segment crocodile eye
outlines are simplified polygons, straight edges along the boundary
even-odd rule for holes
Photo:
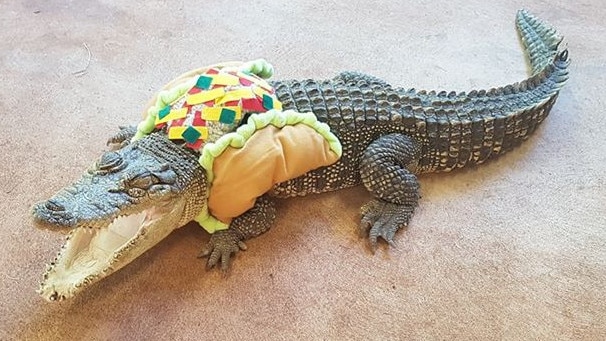
[[[133,188],[143,189],[144,190],[159,182],[157,177],[156,177],[150,173],[144,173],[146,174],[139,175],[129,180],[128,185],[128,187]]]
[[[116,171],[124,168],[125,164],[124,160],[120,154],[116,152],[108,152],[103,154],[97,163],[96,167],[99,171],[103,172],[107,172]]]
[[[127,190],[128,194],[132,197],[136,197],[136,198],[144,196],[146,193],[146,191],[140,188],[131,188]]]

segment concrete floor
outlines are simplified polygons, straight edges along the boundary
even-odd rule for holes
[[[0,210],[5,213],[0,225],[0,340],[237,339],[276,340],[488,340],[606,340],[606,141],[605,137],[606,7],[598,0],[570,1],[374,1],[204,1],[194,5],[170,1],[32,1],[0,1],[0,114],[4,121],[0,126]],[[193,223],[177,231],[157,247],[72,301],[56,304],[46,303],[35,293],[42,271],[62,242],[62,236],[34,229],[29,217],[29,205],[46,198],[79,176],[103,150],[105,140],[119,125],[138,122],[143,104],[166,82],[186,70],[216,62],[264,57],[276,66],[276,78],[330,77],[342,70],[359,70],[407,87],[465,90],[503,85],[524,79],[526,69],[513,24],[516,10],[523,7],[556,26],[565,37],[572,57],[571,76],[549,118],[529,141],[510,154],[479,168],[421,178],[423,198],[409,229],[397,235],[398,249],[382,249],[373,256],[355,233],[358,209],[369,197],[362,188],[280,202],[277,228],[248,243],[249,250],[237,256],[229,279],[204,270],[204,263],[195,257],[209,236]],[[88,57],[85,45],[93,53],[86,69]]]

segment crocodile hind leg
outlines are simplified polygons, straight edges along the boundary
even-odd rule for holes
[[[199,257],[208,257],[207,267],[212,268],[220,261],[222,270],[226,271],[229,267],[231,255],[241,250],[247,250],[244,241],[257,236],[269,230],[275,220],[276,214],[275,203],[265,196],[262,196],[257,199],[253,208],[250,209],[233,220],[228,229],[217,231],[211,235],[210,240],[200,254]]]
[[[369,145],[362,156],[360,168],[361,177],[364,185],[374,197],[371,201],[362,207],[360,229],[361,233],[367,233],[373,250],[375,250],[379,236],[394,247],[393,238],[398,229],[407,225],[418,203],[419,195],[419,185],[415,174],[420,155],[420,147],[412,138],[401,134],[391,134],[379,138]]]

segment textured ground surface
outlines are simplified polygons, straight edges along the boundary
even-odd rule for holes
[[[604,44],[606,9],[600,1],[418,1],[406,4],[399,1],[288,1],[288,5],[269,1],[205,1],[193,6],[171,1],[0,1],[0,150],[3,158],[0,167],[0,298],[0,340],[209,339],[333,340],[468,339],[579,339],[606,339],[606,138],[605,100],[606,48]],[[361,70],[406,86],[466,90],[522,80],[526,70],[513,25],[515,10],[524,7],[557,26],[566,36],[572,59],[571,78],[549,118],[532,139],[512,153],[485,166],[452,174],[422,177],[422,202],[409,230],[396,236],[400,248],[371,254],[355,232],[358,207],[369,198],[362,189],[281,202],[277,228],[248,244],[248,251],[238,256],[230,278],[206,270],[195,256],[209,236],[193,225],[180,229],[144,256],[73,301],[49,305],[34,293],[42,270],[62,242],[62,236],[34,229],[28,218],[28,207],[75,179],[101,153],[105,139],[118,125],[138,121],[140,109],[160,86],[184,70],[225,60],[265,57],[276,65],[277,77],[327,77],[347,68]],[[87,71],[77,74],[88,64],[85,43],[92,53]]]

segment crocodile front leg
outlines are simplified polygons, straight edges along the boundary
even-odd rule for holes
[[[362,207],[360,229],[361,233],[368,233],[372,248],[376,249],[378,236],[394,246],[393,238],[398,229],[407,225],[418,203],[419,193],[419,185],[415,174],[420,155],[420,148],[414,139],[402,134],[391,134],[379,138],[369,145],[362,156],[360,168],[362,181],[365,186],[374,197],[371,201]]]
[[[207,268],[212,268],[221,260],[221,270],[226,271],[229,267],[231,255],[241,250],[247,250],[244,241],[262,234],[270,229],[276,217],[275,203],[265,196],[256,199],[255,206],[233,220],[228,229],[219,231],[212,234],[210,240],[200,254],[198,258],[208,257]]]
[[[122,148],[129,144],[132,138],[137,132],[137,126],[120,126],[119,128],[120,130],[109,138],[106,143],[113,150],[117,150]]]

